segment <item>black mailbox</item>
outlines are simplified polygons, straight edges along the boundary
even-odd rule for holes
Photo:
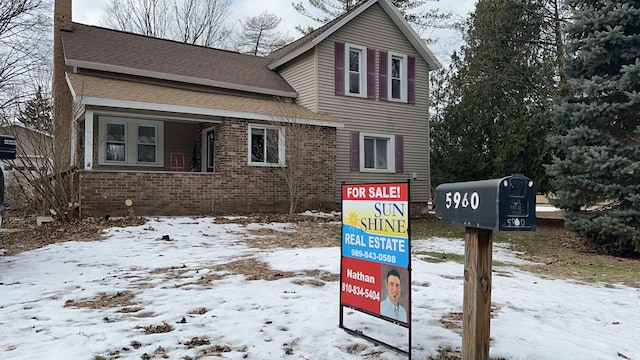
[[[15,137],[7,135],[0,135],[0,159],[7,160],[12,160],[16,158],[16,142]]]
[[[484,229],[506,231],[535,231],[536,223],[536,195],[537,189],[534,181],[520,174],[497,179],[441,184],[436,189],[436,216],[444,223]]]

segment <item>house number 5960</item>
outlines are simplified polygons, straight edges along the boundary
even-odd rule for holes
[[[469,193],[451,192],[447,192],[445,196],[445,205],[447,209],[454,207],[455,209],[462,208],[466,208],[470,207],[475,210],[479,208],[479,194],[476,192]]]

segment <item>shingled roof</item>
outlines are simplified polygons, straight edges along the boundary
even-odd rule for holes
[[[277,96],[296,97],[296,92],[278,73],[267,68],[270,59],[223,50],[193,45],[77,23],[73,23],[72,32],[62,31],[62,39],[66,64],[74,67],[188,83]]]
[[[118,79],[68,73],[67,80],[74,97],[80,102],[86,105],[114,107],[123,106],[130,109],[163,111],[169,113],[178,113],[273,121],[285,121],[298,120],[308,124],[343,128],[344,124],[338,119],[329,115],[315,113],[301,106],[292,103],[249,97],[227,95],[162,86]]]

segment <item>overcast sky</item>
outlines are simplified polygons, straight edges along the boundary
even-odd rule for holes
[[[278,30],[295,38],[302,36],[294,29],[296,25],[306,25],[317,26],[319,25],[294,10],[291,4],[293,0],[232,0],[232,5],[230,17],[236,23],[250,16],[255,16],[266,10],[283,18]],[[73,21],[90,25],[100,25],[104,7],[108,0],[73,0]],[[434,36],[440,39],[438,43],[429,46],[442,63],[447,62],[451,49],[459,46],[460,40],[457,34],[451,32],[435,31],[434,34],[420,34],[424,36]],[[425,9],[432,8],[438,8],[444,11],[450,11],[459,16],[464,16],[473,10],[476,0],[447,0],[439,1],[428,1]]]

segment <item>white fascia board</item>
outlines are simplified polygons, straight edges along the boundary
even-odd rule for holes
[[[267,67],[271,70],[275,69],[313,48],[330,36],[354,18],[363,12],[378,1],[376,0],[371,0],[366,3],[350,14],[335,24],[320,35],[301,47],[293,51],[277,61],[270,63]]]
[[[192,84],[229,89],[233,90],[277,96],[293,98],[297,98],[297,92],[282,91],[223,82],[200,78],[143,70],[132,68],[99,63],[79,60],[66,59],[66,64],[75,68],[81,68],[143,77],[187,83]]]
[[[398,27],[405,36],[421,55],[429,65],[431,71],[441,67],[442,65],[420,37],[404,18],[397,8],[392,4],[390,0],[370,0],[355,11],[334,25],[329,29],[319,36],[303,46],[293,51],[277,61],[271,63],[267,66],[271,71],[288,62],[314,47],[331,35],[354,18],[359,15],[375,3],[379,3],[392,20]]]
[[[402,15],[396,7],[392,4],[390,0],[377,0],[390,17],[406,37],[412,44],[430,66],[430,70],[434,70],[442,67],[442,65],[420,37]]]
[[[147,110],[208,116],[212,116],[242,119],[285,122],[276,116],[266,114],[216,109],[210,109],[197,107],[174,105],[121,100],[108,99],[95,97],[83,97],[77,100],[86,105],[91,106],[113,107],[140,110]],[[344,127],[344,124],[339,122],[302,118],[296,120],[306,124],[338,128]]]

